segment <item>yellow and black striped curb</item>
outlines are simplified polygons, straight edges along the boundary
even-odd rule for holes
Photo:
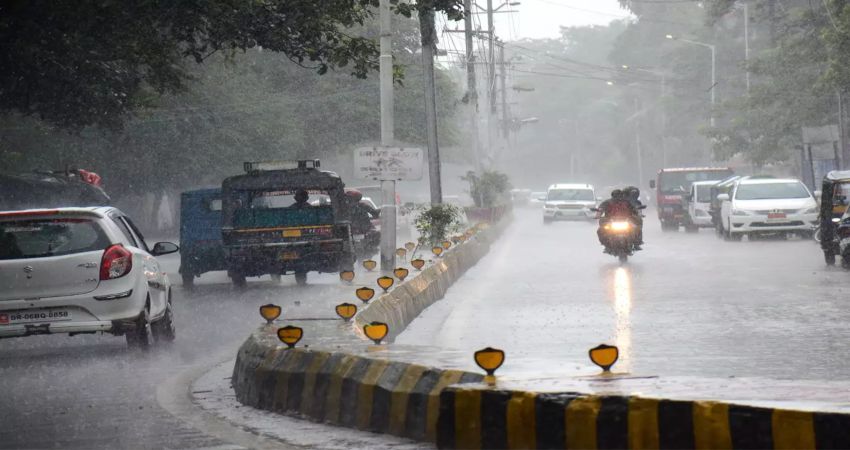
[[[480,385],[450,386],[441,393],[437,444],[439,448],[479,449],[514,448],[571,449],[845,449],[850,448],[850,414],[812,412],[757,407],[710,401],[676,401],[623,396],[592,396],[575,393],[538,393],[493,389]]]
[[[275,350],[267,353],[256,340],[249,340],[240,351],[232,380],[239,402],[250,406],[281,413],[298,414],[317,421],[365,430],[402,436],[422,441],[436,442],[436,430],[442,390],[451,384],[479,382],[484,378],[480,374],[451,370],[436,369],[418,365],[364,357],[338,352],[317,351],[298,348]]]
[[[394,338],[427,307],[443,297],[448,288],[489,251],[490,245],[508,224],[509,220],[504,221],[478,233],[475,238],[453,248],[427,268],[389,292],[370,302],[356,317],[351,327],[313,326],[321,335],[310,335],[316,350],[303,348],[285,349],[275,340],[270,339],[265,326],[253,333],[240,348],[235,364],[232,382],[238,401],[249,406],[278,412],[298,414],[314,420],[436,443],[436,429],[441,391],[450,384],[480,382],[484,377],[476,373],[431,368],[420,365],[361,355],[363,343],[351,330],[362,329],[362,325],[375,321],[387,323],[390,329],[389,342]]]

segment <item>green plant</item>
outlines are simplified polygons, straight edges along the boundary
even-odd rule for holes
[[[512,186],[507,175],[497,171],[484,171],[480,177],[474,172],[470,171],[461,179],[468,182],[470,186],[470,194],[474,202],[477,207],[491,208],[501,204],[505,195]]]
[[[426,209],[422,209],[416,217],[415,222],[415,226],[419,234],[419,246],[427,245],[432,246],[436,245],[448,238],[450,233],[454,233],[460,230],[462,225],[462,213],[461,209],[453,205],[447,204],[438,204]]]

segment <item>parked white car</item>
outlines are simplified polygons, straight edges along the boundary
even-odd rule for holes
[[[745,178],[736,182],[729,194],[720,194],[717,199],[722,201],[721,212],[725,236],[732,240],[738,240],[745,235],[751,236],[757,234],[784,234],[795,233],[805,237],[810,237],[818,216],[817,203],[808,188],[797,179],[775,179],[769,178],[761,179]]]
[[[129,347],[148,348],[153,337],[158,343],[172,341],[175,337],[171,299],[171,285],[155,256],[176,252],[178,248],[174,243],[161,242],[148,249],[142,236],[127,216],[117,209],[109,207],[67,208],[0,212],[0,338],[46,334],[76,334],[100,332],[126,336]]]
[[[549,223],[554,220],[590,220],[594,219],[596,214],[591,209],[596,207],[597,203],[593,186],[588,184],[555,184],[550,186],[547,192],[543,210],[543,219],[544,223]]]

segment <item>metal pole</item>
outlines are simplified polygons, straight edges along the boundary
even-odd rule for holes
[[[714,115],[715,111],[716,91],[716,50],[714,45],[710,45],[709,47],[711,51],[711,67],[712,65],[711,74],[711,105],[710,126],[713,128],[715,125],[715,119]]]
[[[495,33],[493,21],[493,7],[492,0],[487,0],[488,33],[488,56],[489,60],[488,71],[488,82],[491,114],[496,114],[497,110],[495,96],[495,56],[494,43]]]
[[[380,79],[381,140],[381,146],[388,147],[394,145],[394,130],[392,44],[391,40],[392,32],[391,12],[389,8],[389,0],[380,0],[380,57],[379,61]],[[381,187],[382,194],[380,252],[381,269],[385,271],[393,270],[395,266],[395,258],[397,223],[396,191],[395,180],[381,180]]]
[[[745,2],[743,5],[744,17],[744,32],[745,54],[745,64],[746,90],[747,96],[749,96],[750,90],[750,73],[748,64],[749,62],[750,49],[749,46],[749,20],[748,3]]]
[[[473,40],[472,5],[472,0],[464,0],[464,4],[465,14],[464,18],[467,65],[467,93],[469,102],[471,107],[470,128],[470,132],[472,139],[473,155],[474,153],[476,171],[480,173],[482,166],[480,147],[480,139],[478,127],[478,96],[476,82],[474,44]]]
[[[434,73],[434,48],[436,43],[434,17],[434,7],[426,7],[419,10],[419,15],[423,62],[425,99],[426,129],[428,148],[429,173],[431,204],[442,204],[442,196],[436,113],[436,97]]]
[[[845,117],[843,105],[843,97],[841,91],[837,90],[838,110],[839,143],[841,149],[840,153],[841,157],[841,169],[846,170],[850,165],[850,150],[847,145],[846,138]]]
[[[502,111],[502,124],[503,136],[506,140],[506,145],[509,137],[508,116],[508,109],[506,89],[506,67],[504,55],[504,44],[500,42],[497,44],[499,45],[500,83]]]
[[[635,129],[636,155],[637,160],[638,180],[638,186],[643,186],[643,170],[642,153],[640,135],[640,112],[639,99],[635,97]]]

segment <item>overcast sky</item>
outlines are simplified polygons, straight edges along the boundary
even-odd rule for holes
[[[503,6],[501,10],[515,10],[517,13],[505,13],[495,14],[496,34],[505,40],[512,40],[524,38],[554,38],[559,37],[559,26],[576,26],[596,24],[605,25],[616,19],[628,17],[629,13],[625,10],[621,9],[617,0],[510,0],[521,2],[519,6]],[[479,18],[482,28],[486,28],[486,15],[481,14]],[[493,0],[494,8],[502,4],[504,0]],[[477,0],[480,6],[485,7],[487,0]]]

